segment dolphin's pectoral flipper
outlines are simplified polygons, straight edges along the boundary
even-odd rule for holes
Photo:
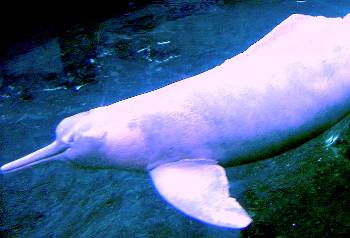
[[[150,174],[155,186],[164,199],[184,213],[192,217],[207,223],[219,226],[234,228],[243,228],[249,225],[252,221],[248,214],[234,198],[230,197],[228,187],[228,183],[225,171],[222,167],[211,161],[205,160],[181,160],[181,161],[164,164],[151,170]]]

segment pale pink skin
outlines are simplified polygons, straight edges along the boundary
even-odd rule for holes
[[[344,19],[293,15],[275,28],[262,39],[242,53],[214,69],[154,91],[125,100],[105,107],[101,107],[64,119],[57,128],[57,141],[48,149],[50,153],[63,152],[51,157],[35,154],[23,158],[31,162],[26,164],[20,161],[1,166],[2,172],[10,172],[39,163],[45,156],[49,160],[68,160],[85,166],[149,170],[161,164],[184,159],[210,159],[227,166],[265,158],[282,152],[291,146],[300,143],[330,127],[346,115],[350,110],[350,13]]]

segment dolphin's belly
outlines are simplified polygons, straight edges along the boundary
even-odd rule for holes
[[[144,135],[148,150],[147,154],[151,163],[155,161],[167,162],[189,158],[204,158],[218,161],[223,164],[232,165],[265,158],[279,153],[320,133],[341,119],[350,111],[350,99],[348,94],[331,90],[327,94],[313,95],[305,92],[298,94],[299,88],[289,87],[289,92],[282,90],[272,91],[264,93],[253,91],[244,98],[238,98],[234,96],[222,98],[218,97],[214,102],[212,94],[207,102],[203,96],[200,101],[193,100],[185,106],[184,110],[173,114],[161,113],[151,114],[143,119],[140,125]]]

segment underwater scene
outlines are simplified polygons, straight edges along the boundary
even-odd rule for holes
[[[280,64],[275,52],[264,54],[270,65],[245,64],[244,56],[255,55],[254,47],[245,55],[236,56],[245,51],[293,14],[342,18],[347,15],[349,29],[343,26],[338,35],[350,36],[350,0],[314,0],[254,0],[241,1],[237,0],[157,0],[151,1],[120,1],[127,4],[114,13],[110,11],[107,17],[67,24],[50,35],[45,28],[14,42],[1,43],[0,58],[0,164],[0,238],[130,238],[156,238],[301,237],[350,237],[350,120],[348,102],[340,101],[328,118],[321,115],[317,126],[307,125],[295,136],[297,129],[288,127],[274,111],[269,113],[249,101],[249,92],[235,104],[233,114],[253,108],[264,122],[261,126],[286,125],[277,131],[287,131],[287,136],[260,137],[260,128],[245,130],[256,117],[233,122],[244,126],[235,136],[238,145],[240,138],[254,138],[242,142],[242,149],[231,149],[227,138],[233,133],[226,131],[240,126],[217,127],[222,131],[212,131],[192,116],[199,114],[214,124],[226,122],[217,117],[231,118],[217,97],[241,90],[242,84],[231,90],[219,85],[232,85],[224,81],[207,85],[203,83],[225,73],[230,64],[249,73],[260,72],[274,75],[279,73]],[[334,74],[350,82],[348,54],[340,49],[334,61],[339,72],[326,72],[331,80]],[[193,110],[197,113],[182,119],[177,117],[179,98],[191,95],[196,92]],[[144,130],[154,137],[137,142],[139,121],[130,121],[155,111],[163,116],[145,118]],[[97,109],[65,121],[57,127],[62,120],[73,115],[137,96],[141,96],[102,110]],[[293,31],[293,23],[257,46],[262,48],[275,38]],[[287,91],[291,106],[298,104],[299,96]],[[227,203],[229,213],[220,213],[224,205],[214,203],[222,199]],[[179,126],[184,120],[190,127],[189,131],[178,131]],[[309,114],[296,118],[299,123],[315,113],[311,110]],[[346,51],[350,52],[349,42],[334,38],[336,42],[344,42]],[[156,149],[170,146],[169,152],[164,155]],[[122,130],[122,136],[115,140],[114,129]],[[334,92],[334,98],[346,98],[350,90],[338,97]],[[233,156],[247,159],[231,163]],[[328,98],[312,106],[316,108],[327,102]],[[327,46],[328,37],[318,39]],[[167,113],[171,115],[170,122],[162,117]],[[204,144],[191,143],[196,134],[196,139]],[[106,161],[100,162],[100,154],[105,155]],[[209,185],[203,189],[199,186],[208,181]],[[258,149],[267,147],[272,148],[266,152]],[[56,132],[61,141],[52,143],[56,138]],[[224,88],[217,94],[213,92],[218,88]],[[152,92],[168,85],[163,91]],[[27,156],[43,147],[46,149]],[[9,163],[22,157],[23,161]],[[51,158],[57,161],[42,163]],[[286,58],[281,51],[281,62]],[[185,83],[187,78],[199,75]],[[325,88],[321,85],[317,85],[319,91]],[[206,111],[203,106],[215,109]],[[101,134],[99,128],[107,128]],[[210,131],[204,135],[198,131]],[[179,159],[185,162],[177,166]],[[61,160],[73,160],[67,164]],[[76,134],[67,130],[74,128]],[[274,98],[272,89],[269,98]]]

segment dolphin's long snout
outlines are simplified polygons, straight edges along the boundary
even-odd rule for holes
[[[68,145],[60,143],[57,143],[57,141],[54,141],[54,142],[32,153],[21,158],[1,166],[1,173],[8,173],[23,169],[29,167],[34,166],[34,165],[48,161],[52,161],[53,160],[58,159],[63,156],[62,155],[69,147]]]

